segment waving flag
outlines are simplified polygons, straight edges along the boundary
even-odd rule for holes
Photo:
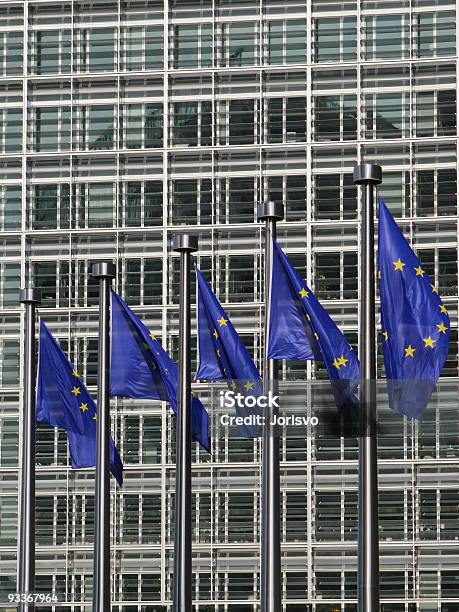
[[[379,270],[384,363],[388,382],[389,399],[391,407],[396,411],[417,419],[422,417],[448,354],[450,323],[446,308],[439,296],[434,285],[397,225],[381,196],[378,201],[379,215]]]
[[[195,378],[199,380],[227,380],[230,389],[245,396],[257,397],[263,393],[263,388],[259,373],[251,357],[224,310],[198,268],[196,268],[198,289],[197,298],[199,355],[200,359],[199,368]],[[242,437],[256,437],[261,436],[261,427],[254,425],[240,425],[238,429]],[[236,407],[238,415],[244,417],[255,414],[262,415],[261,410],[258,406],[248,407]]]
[[[67,430],[71,464],[74,469],[91,467],[95,466],[96,456],[96,420],[97,416],[96,405],[86,388],[79,374],[73,367],[43,321],[40,321],[40,336],[36,416],[37,422],[43,422]],[[110,443],[110,469],[120,485],[123,481],[123,466],[112,437]]]
[[[176,414],[177,408],[178,378],[178,368],[153,334],[147,328],[121,297],[112,291],[111,375],[110,380],[110,392],[112,396],[153,399],[168,401]],[[208,414],[198,398],[192,397],[192,431],[193,439],[199,442],[207,451],[211,453],[211,442],[209,434]]]
[[[331,383],[337,405],[341,407],[349,403],[358,405],[354,393],[360,378],[358,358],[349,345],[344,335],[338,328],[293,266],[276,241],[273,240],[273,249],[270,328],[268,357],[272,359],[290,359],[301,360],[320,359],[324,361]]]

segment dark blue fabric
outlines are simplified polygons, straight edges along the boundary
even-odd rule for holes
[[[263,393],[263,388],[259,373],[250,355],[231,322],[228,316],[215,296],[200,270],[196,268],[198,294],[197,292],[199,366],[196,376],[196,380],[220,380],[228,382],[229,388],[245,396],[249,395],[257,397]],[[242,437],[256,437],[261,436],[261,428],[254,425],[243,425],[237,427]],[[243,407],[236,407],[237,415],[243,417],[256,414],[261,415],[263,411],[258,407],[249,408]]]
[[[381,197],[378,202],[379,229],[379,286],[381,302],[381,314],[383,354],[388,385],[389,399],[392,409],[407,416],[418,419],[422,417],[448,354],[450,324],[448,315],[434,285],[406,240]]]
[[[67,430],[70,454],[72,467],[76,469],[95,466],[96,456],[96,405],[86,388],[83,382],[50,332],[43,321],[40,321],[40,338],[37,395],[36,416],[37,422],[42,422]],[[123,480],[123,466],[112,437],[110,443],[110,455],[111,471],[121,486]]]
[[[330,379],[337,404],[340,407],[349,402],[357,405],[357,400],[353,394],[359,382],[359,362],[357,356],[348,343],[344,335],[338,328],[293,266],[274,239],[273,244],[273,254],[271,288],[271,309],[268,352],[269,358],[302,360],[319,359],[324,361]]]
[[[110,392],[112,396],[152,399],[168,401],[176,414],[177,408],[178,378],[178,369],[176,365],[154,336],[120,296],[112,292],[111,374],[110,379]],[[192,397],[192,429],[193,439],[199,442],[207,451],[211,453],[211,440],[209,434],[209,426],[208,415],[202,403],[197,397]]]

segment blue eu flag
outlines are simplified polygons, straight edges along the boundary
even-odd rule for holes
[[[391,407],[396,411],[417,419],[421,418],[436,384],[448,353],[450,323],[446,308],[439,296],[436,288],[409,245],[381,197],[379,197],[379,266],[383,355],[388,384],[389,400]]]
[[[112,316],[110,392],[112,396],[152,399],[168,401],[176,414],[177,408],[178,378],[178,368],[156,338],[146,327],[119,295],[112,291]],[[209,432],[208,415],[203,405],[198,398],[192,397],[192,429],[193,439],[199,442],[207,451],[211,453],[211,443]]]
[[[227,381],[230,389],[247,397],[251,395],[254,399],[263,393],[263,388],[259,373],[249,353],[233,326],[228,316],[212,291],[200,270],[196,267],[197,283],[198,341],[200,361],[198,371],[195,378],[199,380],[222,380]],[[242,425],[237,427],[242,437],[257,437],[261,435],[261,428],[255,425]],[[239,416],[262,415],[259,406],[248,407],[236,407]]]
[[[87,390],[79,374],[73,367],[43,321],[40,321],[40,334],[36,418],[37,422],[42,422],[65,429],[68,433],[68,441],[72,467],[76,469],[96,466],[96,405]],[[110,443],[110,461],[111,471],[121,486],[123,481],[123,466],[112,437]]]
[[[340,408],[349,403],[357,405],[357,400],[353,393],[359,382],[359,360],[344,336],[295,269],[276,241],[273,240],[273,249],[270,328],[269,333],[268,357],[272,359],[286,359],[303,360],[322,359],[325,363],[337,404]]]

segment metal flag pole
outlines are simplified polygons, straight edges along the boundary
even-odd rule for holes
[[[98,380],[97,399],[96,444],[95,508],[94,562],[93,612],[105,612],[110,610],[110,440],[110,400],[109,391],[110,369],[110,293],[112,280],[117,273],[114,264],[110,262],[93,264],[91,272],[93,277],[99,279],[99,326],[98,349]]]
[[[21,477],[20,494],[19,539],[18,586],[18,593],[23,594],[33,593],[35,586],[35,437],[36,419],[35,408],[36,396],[35,392],[36,366],[36,347],[35,330],[36,306],[41,302],[41,295],[39,290],[30,288],[19,290],[19,302],[25,305],[25,329],[24,348],[23,381],[24,388],[23,393]],[[19,604],[19,611],[24,612],[34,609],[34,605],[25,602]]]
[[[376,426],[376,358],[375,303],[375,272],[374,259],[375,255],[374,232],[374,187],[382,182],[382,170],[379,165],[361,164],[354,168],[354,183],[361,186],[361,267],[359,331],[359,352],[361,372],[360,404],[362,417],[359,441],[359,489],[358,514],[358,612],[379,612],[379,546],[378,501],[377,435]]]
[[[271,412],[265,415],[265,424],[263,428],[262,486],[261,515],[261,558],[260,562],[261,582],[261,608],[263,612],[281,612],[281,558],[280,535],[281,528],[280,513],[280,487],[279,442],[275,427],[268,426],[271,419],[279,411],[273,407]],[[269,392],[277,396],[278,382],[278,365],[277,360],[267,359],[270,311],[270,304],[273,240],[276,236],[276,223],[284,218],[283,203],[269,201],[258,205],[257,210],[258,221],[265,221],[265,242],[264,246],[265,256],[264,278],[265,298],[264,327],[264,347],[263,370],[264,392],[267,396]]]
[[[176,471],[175,516],[174,566],[173,587],[173,612],[190,612],[192,608],[191,574],[192,570],[192,538],[191,505],[192,486],[191,471],[191,445],[192,441],[191,418],[191,371],[190,344],[190,267],[191,253],[198,250],[198,238],[194,236],[181,234],[173,237],[172,246],[173,250],[180,253],[180,294],[179,317],[179,379],[176,426]]]

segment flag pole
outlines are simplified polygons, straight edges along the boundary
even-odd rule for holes
[[[35,411],[36,395],[36,346],[35,331],[36,309],[41,300],[40,290],[31,288],[19,290],[19,302],[25,305],[25,329],[23,375],[22,428],[22,444],[21,467],[19,534],[18,593],[23,594],[33,593],[35,588],[35,439],[36,417]],[[24,602],[19,605],[19,611],[24,612],[34,609],[34,605]]]
[[[191,417],[191,373],[190,340],[190,267],[191,253],[198,250],[198,240],[197,236],[181,234],[173,236],[172,246],[173,250],[180,253],[180,284],[179,323],[179,358],[178,362],[179,374],[176,427],[176,468],[174,565],[173,588],[173,612],[190,612],[192,608],[192,591],[191,584],[192,562],[192,538],[191,505],[192,486],[191,473],[191,444],[192,440]]]
[[[94,555],[93,565],[94,569],[93,606],[93,612],[105,612],[110,609],[110,500],[110,398],[109,394],[110,366],[110,293],[112,280],[117,273],[114,264],[110,262],[93,263],[91,271],[93,277],[99,280],[99,325],[98,348],[98,378],[97,401],[96,440],[95,512]]]
[[[376,426],[376,358],[375,303],[375,285],[374,202],[374,187],[382,182],[382,168],[378,165],[364,163],[354,167],[354,184],[361,185],[361,259],[359,334],[359,353],[361,368],[360,402],[362,417],[359,439],[359,486],[358,509],[358,612],[379,612],[379,546],[378,501],[377,435]]]
[[[265,416],[265,424],[263,428],[263,434],[261,524],[261,558],[260,562],[261,582],[260,586],[261,608],[263,612],[281,612],[281,557],[280,534],[281,530],[280,509],[280,486],[279,441],[276,429],[268,425],[278,411],[274,406]],[[277,396],[278,382],[278,361],[267,358],[268,349],[272,262],[273,246],[272,242],[276,235],[276,222],[284,219],[284,208],[281,202],[268,201],[259,204],[257,208],[257,215],[258,221],[265,221],[265,242],[264,246],[265,256],[264,278],[265,298],[264,327],[264,346],[263,369],[264,392],[267,396],[269,392]]]

